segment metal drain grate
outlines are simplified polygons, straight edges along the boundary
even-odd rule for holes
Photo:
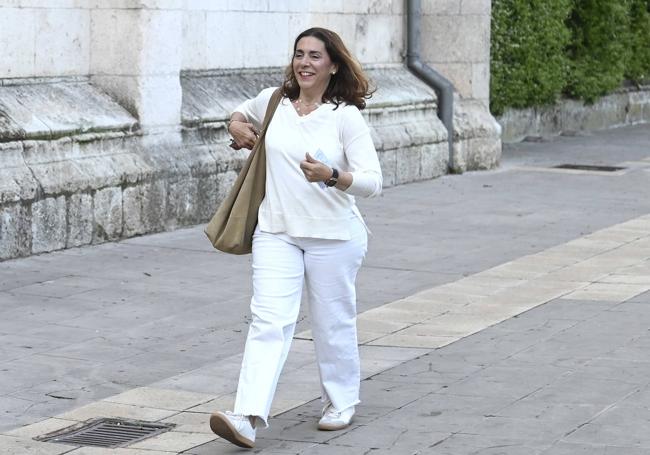
[[[594,165],[568,164],[563,164],[561,165],[553,166],[553,168],[561,169],[580,170],[588,171],[607,172],[613,172],[626,169],[623,167],[612,166]]]
[[[38,439],[43,441],[83,446],[94,446],[110,448],[123,447],[168,431],[176,425],[172,424],[163,424],[126,420],[111,418],[94,419],[88,422],[81,427],[75,427],[71,430],[64,430],[53,435],[49,435]]]

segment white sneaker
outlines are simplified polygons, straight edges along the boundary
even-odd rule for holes
[[[256,430],[252,425],[248,416],[238,414],[234,414],[230,412],[217,412],[211,415],[210,422],[210,427],[213,432],[219,436],[240,447],[249,448],[253,448],[255,439]]]
[[[355,407],[352,406],[342,411],[339,411],[334,408],[332,404],[328,404],[323,408],[322,417],[319,421],[318,426],[318,430],[333,431],[344,429],[349,426],[355,413]]]

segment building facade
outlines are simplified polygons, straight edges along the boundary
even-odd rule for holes
[[[256,95],[262,88],[280,84],[297,34],[311,26],[323,26],[337,31],[366,69],[377,89],[365,112],[379,154],[386,186],[433,178],[448,172],[490,168],[498,164],[501,148],[499,128],[487,109],[489,86],[490,0],[423,0],[419,15],[422,60],[451,81],[455,88],[452,168],[447,144],[448,132],[437,116],[437,98],[433,89],[411,74],[405,66],[408,2],[384,0],[240,0],[0,0],[0,260],[165,230],[207,221],[230,187],[246,155],[229,149],[225,124],[233,108],[244,99]]]

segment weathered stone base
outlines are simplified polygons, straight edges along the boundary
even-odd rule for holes
[[[490,169],[498,166],[501,155],[501,127],[490,113],[485,105],[481,101],[472,100],[456,99],[454,105],[454,136],[452,172],[459,172]]]
[[[567,132],[598,130],[627,125],[650,122],[650,86],[645,86],[638,88],[627,88],[602,98],[592,104],[574,100],[562,100],[551,106],[526,109],[510,109],[497,119],[503,129],[502,138],[504,142],[512,142],[519,141],[528,136],[552,136]]]
[[[71,119],[83,119],[85,126],[74,122],[64,123],[65,111],[58,111],[56,120],[67,128],[57,128],[52,117],[40,116],[39,105],[32,106],[41,122],[36,126],[24,110],[19,117],[4,112],[12,129],[4,131],[0,125],[0,170],[0,260],[72,247],[114,240],[206,222],[229,190],[246,156],[246,151],[235,152],[227,146],[228,139],[225,124],[231,110],[243,99],[256,95],[261,88],[278,84],[278,69],[241,72],[206,72],[183,75],[183,125],[176,130],[139,132],[135,121],[125,110],[101,93],[88,98],[89,107],[80,103]],[[447,132],[437,116],[435,93],[400,66],[375,68],[369,73],[379,88],[364,111],[381,161],[385,187],[437,177],[448,172],[449,162]],[[483,107],[467,102],[457,109],[457,134],[456,159],[461,170],[491,168],[498,162],[500,148],[492,119]],[[55,83],[47,85],[31,84],[30,89],[45,98],[51,88],[59,97],[74,96],[76,101],[87,99],[79,95],[96,91],[88,82],[78,81],[62,90]],[[0,85],[0,101],[8,104],[17,88],[3,91]],[[41,123],[47,126],[48,135],[40,135]]]

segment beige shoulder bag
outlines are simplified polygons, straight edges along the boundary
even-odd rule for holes
[[[240,255],[251,253],[253,236],[258,220],[258,213],[259,207],[265,195],[266,165],[265,136],[267,128],[282,97],[282,89],[278,88],[271,97],[267,107],[261,131],[256,142],[227,197],[223,201],[207,226],[205,232],[214,247],[219,250],[227,253]]]

